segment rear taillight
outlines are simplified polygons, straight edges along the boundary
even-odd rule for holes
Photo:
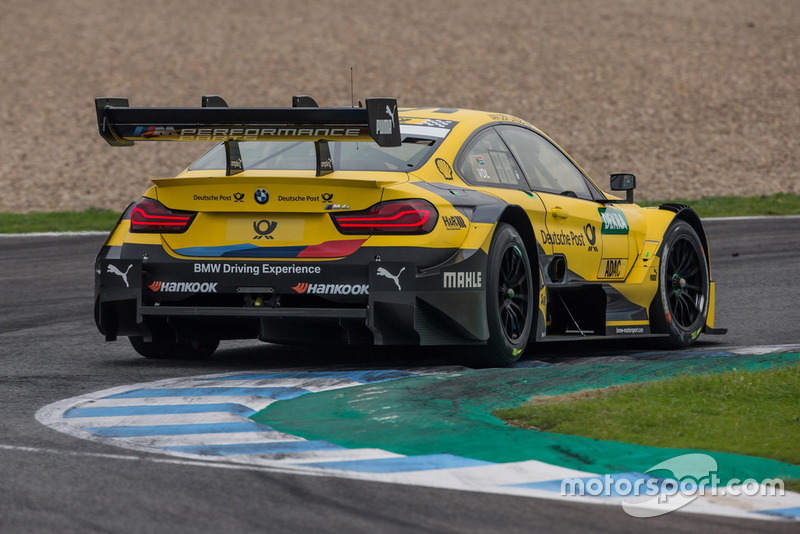
[[[380,234],[427,234],[435,227],[438,217],[438,213],[435,207],[427,201],[419,199],[412,200],[390,201],[377,204],[366,210],[354,212],[331,214],[332,218],[338,230],[343,234],[371,235]]]
[[[133,207],[130,216],[131,232],[140,233],[181,233],[186,231],[196,216],[196,212],[190,212],[171,210],[156,200],[148,198],[144,198]]]

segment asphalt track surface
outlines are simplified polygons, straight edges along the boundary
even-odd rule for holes
[[[228,343],[210,360],[202,362],[166,362],[143,360],[125,342],[105,343],[94,327],[92,317],[93,258],[103,239],[97,236],[57,237],[0,237],[0,445],[0,532],[499,532],[619,532],[660,531],[795,532],[798,523],[746,520],[678,513],[647,519],[634,519],[615,507],[286,474],[246,468],[234,469],[181,461],[158,454],[137,453],[64,435],[38,423],[33,416],[39,408],[59,400],[127,384],[203,374],[304,367],[313,370],[442,364],[431,351],[418,352],[411,360],[404,352],[381,350],[360,351],[300,350],[255,343]],[[796,281],[800,272],[800,218],[707,221],[718,301],[717,324],[730,329],[725,337],[702,337],[696,350],[717,350],[745,346],[799,343]],[[615,350],[609,343],[579,343],[567,345],[545,344],[537,348],[535,359],[550,361],[578,360],[598,351]],[[636,344],[627,344],[620,350],[636,350]]]

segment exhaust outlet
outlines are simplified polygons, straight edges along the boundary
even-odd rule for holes
[[[548,276],[552,282],[559,283],[563,281],[566,275],[567,265],[565,256],[558,255],[553,257],[548,267]]]

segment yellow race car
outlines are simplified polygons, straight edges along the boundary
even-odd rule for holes
[[[107,341],[127,335],[136,351],[149,358],[198,358],[213,354],[221,339],[253,338],[280,343],[439,345],[454,347],[480,365],[503,366],[517,361],[532,341],[660,336],[672,347],[688,346],[702,333],[725,333],[714,326],[714,293],[707,239],[698,215],[687,206],[670,204],[645,209],[633,203],[634,175],[611,174],[611,191],[624,191],[623,198],[604,193],[560,147],[528,122],[506,114],[438,107],[398,109],[394,98],[366,99],[366,106],[322,108],[309,96],[296,96],[287,108],[230,108],[219,96],[205,96],[199,108],[133,108],[123,98],[97,98],[96,109],[100,133],[112,146],[129,146],[138,141],[219,141],[175,178],[155,179],[142,198],[128,207],[97,256],[95,319]]]

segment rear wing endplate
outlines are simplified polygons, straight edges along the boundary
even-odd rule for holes
[[[136,141],[249,141],[257,140],[306,141],[374,141],[382,147],[401,146],[401,141],[396,98],[368,98],[364,108],[318,108],[310,97],[294,97],[295,108],[230,108],[219,96],[203,96],[203,108],[130,107],[127,98],[95,98],[99,133],[111,146],[131,146]]]

